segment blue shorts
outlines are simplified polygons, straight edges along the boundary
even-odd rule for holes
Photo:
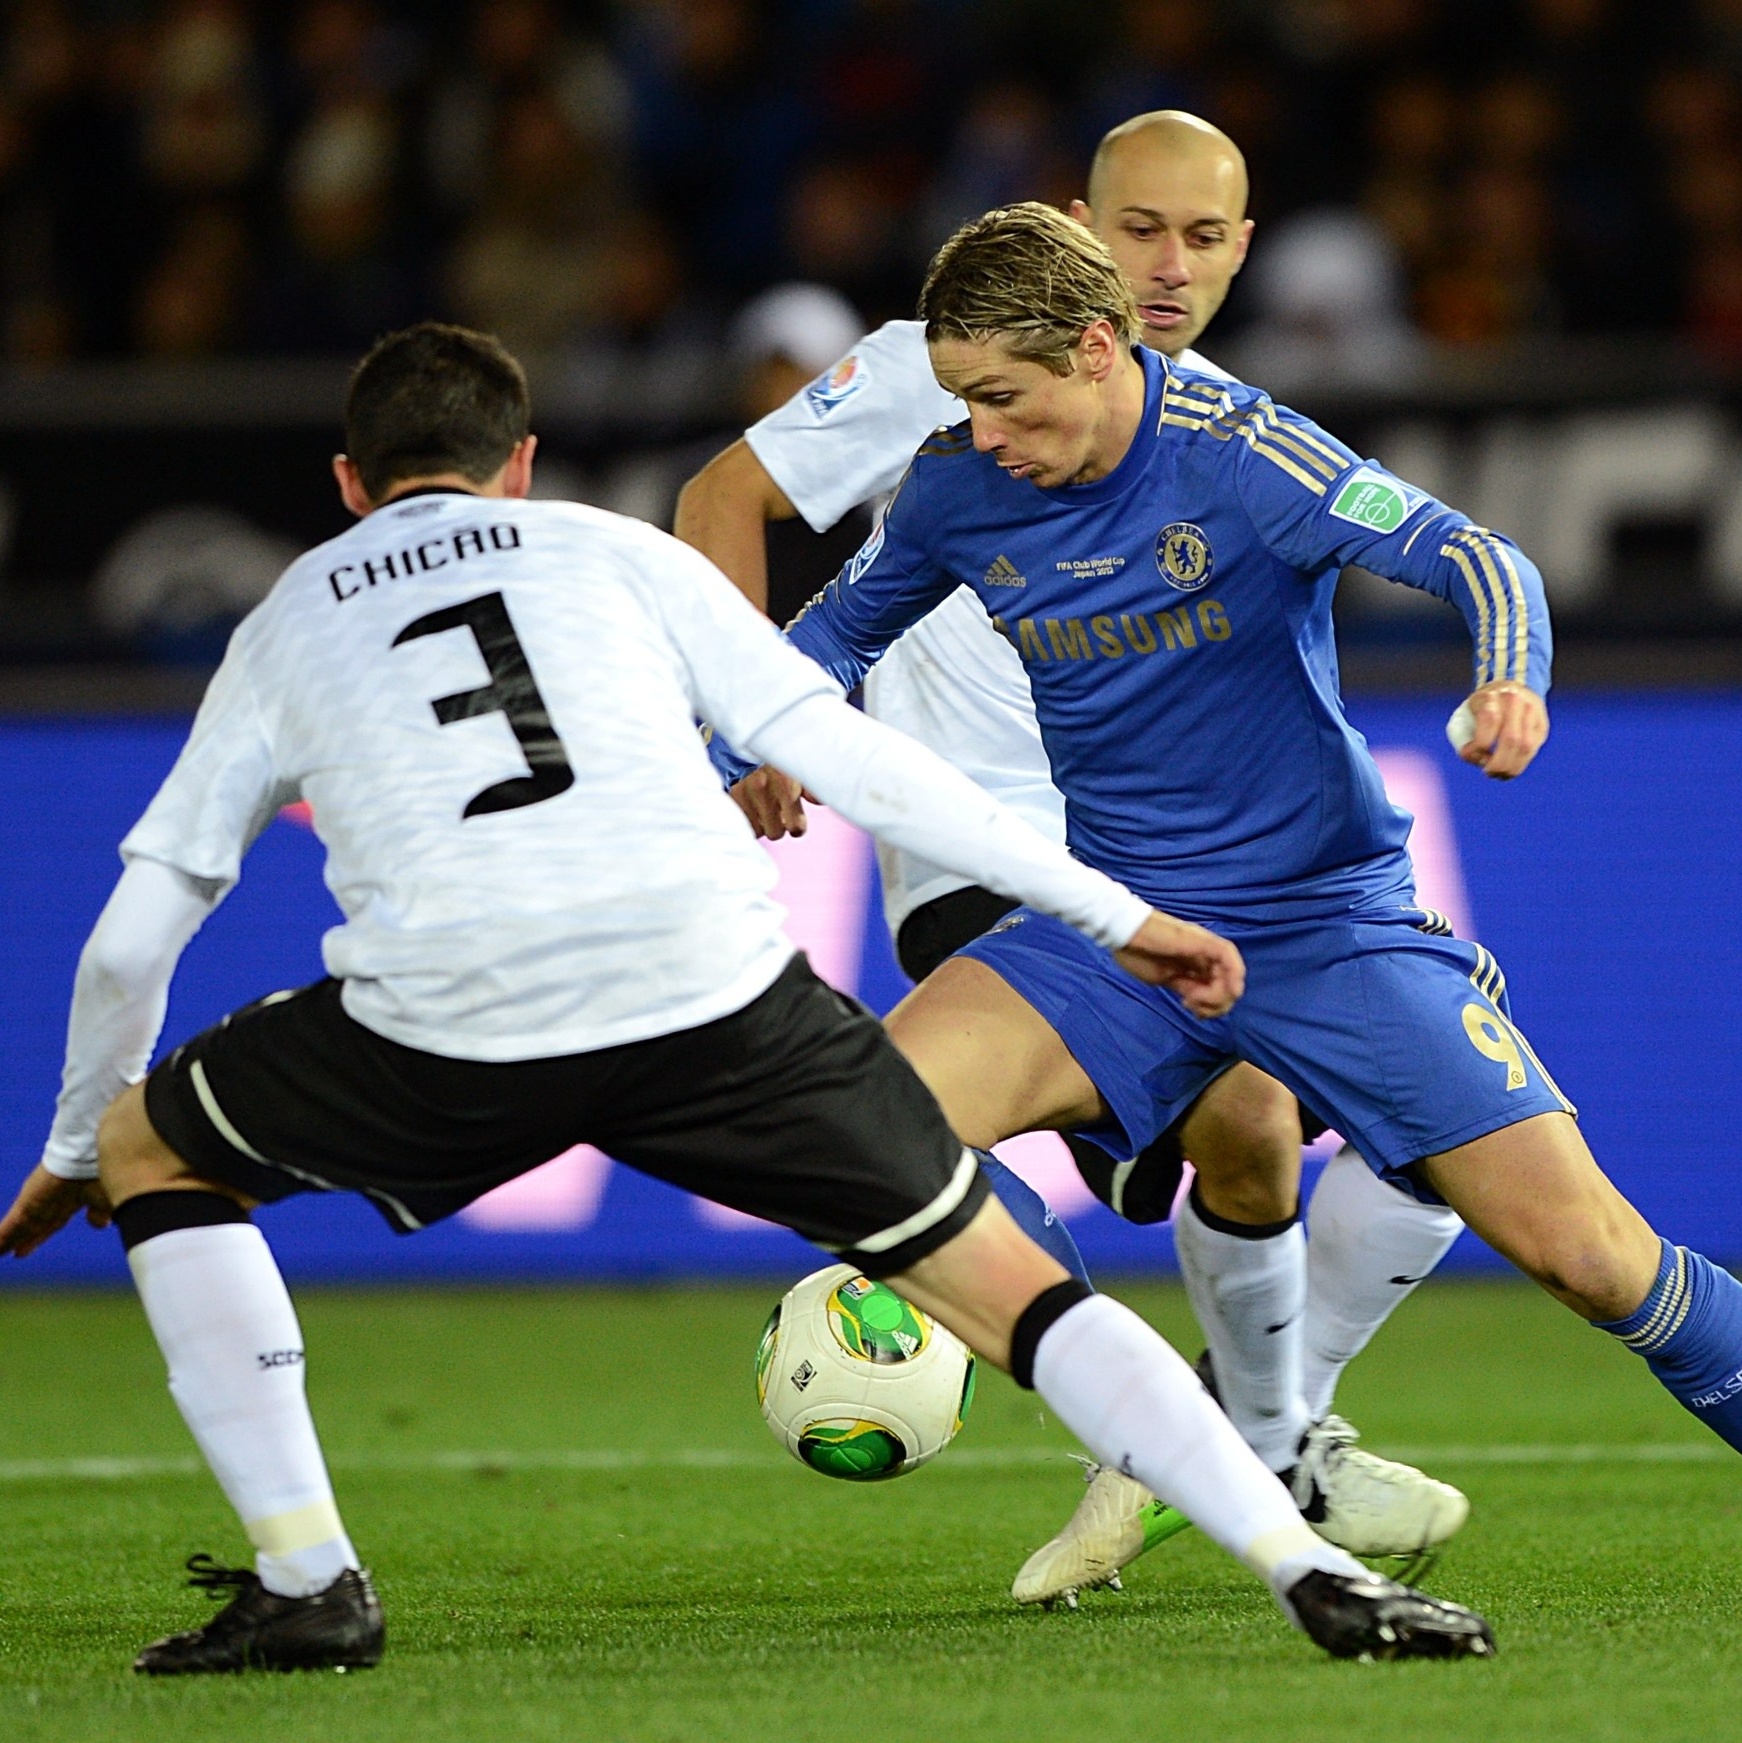
[[[1356,1147],[1374,1169],[1416,1192],[1408,1166],[1543,1112],[1574,1112],[1511,1020],[1500,966],[1483,947],[1455,938],[1439,916],[1412,907],[1391,915],[1279,924],[1236,937],[1248,969],[1245,995],[1227,1016],[1207,1021],[1192,1017],[1172,993],[1142,984],[1121,970],[1111,954],[1056,919],[1021,908],[961,952],[986,964],[1044,1017],[1099,1089],[1110,1119],[1084,1133],[1122,1157],[1135,1156],[1185,1113],[1207,1085],[1239,1059],[1248,1061],[1281,1081]]]

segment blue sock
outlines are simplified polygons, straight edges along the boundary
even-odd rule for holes
[[[1701,1255],[1665,1242],[1657,1279],[1640,1308],[1625,1320],[1597,1324],[1643,1357],[1652,1372],[1678,1402],[1732,1446],[1742,1452],[1742,1283]]]
[[[1060,1262],[1076,1278],[1087,1285],[1090,1281],[1082,1257],[1070,1232],[1038,1193],[994,1156],[984,1151],[975,1151],[981,1167],[996,1194],[1022,1230],[1041,1248]]]

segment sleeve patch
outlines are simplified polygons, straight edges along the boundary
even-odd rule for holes
[[[1376,469],[1364,466],[1356,469],[1343,483],[1329,509],[1331,516],[1384,533],[1400,528],[1424,498]]]
[[[853,352],[815,379],[804,391],[805,399],[816,417],[823,419],[869,383],[870,373],[865,360]]]
[[[881,518],[870,536],[848,564],[841,577],[843,585],[853,585],[875,560],[883,547],[885,535],[885,522]]]

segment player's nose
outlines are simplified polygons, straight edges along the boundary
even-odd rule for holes
[[[1180,289],[1191,281],[1192,275],[1190,258],[1177,239],[1170,238],[1164,245],[1157,259],[1153,274],[1155,280],[1168,290]]]
[[[1007,435],[981,408],[971,408],[970,426],[973,444],[977,452],[990,454],[998,452],[1006,443]]]

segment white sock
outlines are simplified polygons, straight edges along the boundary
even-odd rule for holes
[[[1297,1463],[1300,1441],[1311,1420],[1301,1381],[1302,1324],[1306,1295],[1306,1242],[1298,1221],[1281,1233],[1257,1238],[1212,1229],[1198,1210],[1195,1192],[1189,1193],[1173,1218],[1176,1247],[1188,1295],[1210,1350],[1223,1409],[1271,1471],[1285,1471]]]
[[[129,1262],[146,1314],[168,1365],[170,1390],[202,1453],[257,1549],[256,1570],[267,1589],[284,1596],[302,1597],[324,1589],[346,1569],[360,1566],[341,1522],[304,1392],[303,1336],[281,1275],[260,1231],[248,1223],[173,1229],[141,1242],[129,1252]]]
[[[1425,1205],[1379,1178],[1352,1147],[1344,1147],[1327,1165],[1310,1200],[1302,1384],[1309,1416],[1315,1421],[1329,1412],[1340,1375],[1392,1312],[1437,1265],[1465,1225],[1450,1207]]]
[[[1136,1479],[1270,1584],[1279,1599],[1305,1573],[1316,1568],[1357,1577],[1366,1571],[1350,1556],[1319,1538],[1305,1522],[1288,1491],[1262,1463],[1201,1386],[1188,1364],[1140,1317],[1109,1296],[1095,1295],[1070,1308],[1043,1333],[1035,1350],[1035,1390],[1098,1459]]]

